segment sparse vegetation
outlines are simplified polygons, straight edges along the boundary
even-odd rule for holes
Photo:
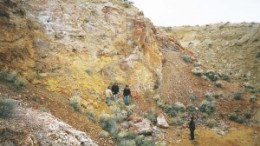
[[[183,55],[182,58],[186,63],[192,63],[193,61],[191,57],[187,55]]]
[[[125,8],[130,8],[133,4],[133,2],[126,0],[124,0],[124,4],[123,4]]]
[[[192,105],[188,105],[186,110],[189,112],[195,112],[196,111],[196,107]]]
[[[155,112],[151,111],[147,111],[149,112],[145,113],[144,117],[148,119],[154,124],[156,124],[157,120],[157,116]]]
[[[219,79],[217,75],[214,71],[210,70],[207,71],[203,74],[208,77],[207,78],[214,82],[215,81],[217,81]]]
[[[70,104],[73,108],[75,111],[80,112],[82,111],[80,99],[81,98],[77,96],[73,96],[70,100]]]
[[[230,77],[226,74],[225,73],[221,73],[220,75],[221,79],[226,81],[230,81]]]
[[[189,98],[193,101],[197,100],[199,98],[195,95],[191,95]]]
[[[26,81],[18,72],[14,71],[0,71],[0,80],[6,83],[17,90],[24,90],[26,87]]]
[[[241,124],[246,122],[246,118],[243,116],[238,116],[237,120],[236,121],[236,122]]]
[[[237,113],[232,113],[228,116],[229,118],[229,120],[236,122],[241,124],[246,122],[246,118],[247,120],[246,116],[249,116],[245,114],[244,115],[240,115]]]
[[[252,117],[252,113],[248,112],[246,112],[245,111],[244,116],[246,119],[250,119]]]
[[[170,27],[163,27],[163,29],[167,32],[171,32],[172,30],[172,28]]]
[[[203,100],[201,104],[200,105],[199,109],[200,111],[208,114],[208,115],[212,114],[215,110],[215,102],[213,101]]]
[[[90,69],[86,69],[85,71],[88,75],[92,75],[92,71]]]
[[[241,100],[243,96],[243,92],[242,91],[238,91],[234,93],[234,99],[239,100]]]
[[[168,116],[172,117],[176,117],[178,113],[177,112],[174,107],[175,106],[168,106],[165,108],[165,112],[166,112]]]
[[[99,138],[105,138],[109,136],[109,133],[106,131],[102,130],[99,134]]]
[[[176,102],[176,104],[175,102],[173,106],[174,108],[177,112],[183,112],[187,109],[186,108],[184,104],[180,102]]]
[[[192,69],[192,73],[195,75],[200,76],[202,76],[204,72],[202,68],[200,67],[196,67]]]
[[[229,120],[234,121],[236,121],[238,118],[237,114],[233,113],[232,113],[228,116],[229,118]]]
[[[170,118],[169,123],[169,125],[174,126],[179,126],[183,124],[184,123],[182,119],[180,117],[176,117],[174,118]]]
[[[257,51],[256,58],[260,58],[260,50],[258,53]]]
[[[157,95],[153,97],[154,101],[155,101],[157,106],[163,109],[166,109],[167,108],[166,104],[162,101],[159,95]]]
[[[96,119],[92,110],[87,110],[86,115],[88,119],[94,123],[96,123]]]
[[[255,95],[253,97],[252,95],[249,99],[250,102],[252,103],[256,103],[257,99]]]
[[[14,100],[10,99],[0,99],[0,118],[7,118],[13,116],[15,113],[16,102]]]
[[[218,81],[215,82],[215,86],[220,88],[224,87],[223,86],[222,82],[218,80]]]
[[[212,119],[209,119],[206,121],[206,125],[211,128],[213,128],[216,124],[217,123],[216,120]]]
[[[215,100],[215,97],[211,94],[213,93],[207,93],[205,94],[205,98],[207,101],[211,101],[210,102]]]
[[[217,92],[219,93],[213,93],[212,96],[216,99],[222,98],[224,96],[222,92]]]
[[[102,128],[103,129],[108,132],[109,132],[111,136],[115,138],[116,137],[119,130],[117,126],[115,118],[107,114],[102,114],[99,119],[99,123]]]
[[[49,113],[50,112],[48,108],[44,107],[41,107],[40,111],[42,112],[46,112]]]
[[[137,136],[137,134],[132,132],[120,132],[119,134],[118,132],[117,138],[117,142],[119,146],[132,145],[136,145],[135,139]]]

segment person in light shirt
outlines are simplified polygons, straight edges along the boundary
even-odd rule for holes
[[[112,92],[109,85],[105,91],[106,100],[106,104],[109,106],[111,105],[111,103]]]

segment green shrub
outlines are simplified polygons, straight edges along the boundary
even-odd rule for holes
[[[125,0],[123,6],[126,8],[130,8],[133,4],[133,2],[126,0]]]
[[[141,146],[145,137],[144,135],[138,135],[135,139],[136,144],[137,146]]]
[[[0,118],[7,118],[13,116],[15,113],[15,109],[17,105],[17,102],[15,100],[9,99],[0,99]]]
[[[136,138],[138,137],[142,138],[139,140],[143,140],[144,138],[144,136],[138,136],[138,134],[131,132],[122,132],[118,133],[118,134],[116,139],[119,146],[127,146],[125,145],[129,146],[127,145],[131,146],[135,146],[139,144],[137,144],[139,139],[140,138]]]
[[[206,93],[205,95],[205,99],[208,101],[214,101],[215,99],[215,97],[210,93]]]
[[[45,107],[41,107],[40,111],[43,112],[45,112],[49,113],[50,112],[49,109],[48,109]]]
[[[136,138],[136,137],[139,135],[133,132],[121,132],[120,133],[119,132],[117,136],[117,140],[119,140],[119,141],[123,139],[127,140],[131,140]]]
[[[166,108],[166,104],[162,101],[160,96],[158,95],[156,96],[153,97],[153,98],[156,103],[157,106],[163,109]]]
[[[192,105],[188,105],[186,110],[190,112],[195,112],[196,111],[196,107]]]
[[[197,100],[199,98],[195,95],[191,95],[189,98],[193,101]]]
[[[136,144],[134,140],[130,140],[124,139],[120,141],[119,141],[117,145],[120,146],[136,146]]]
[[[256,58],[260,58],[260,50],[258,53],[257,51]]]
[[[184,104],[180,102],[176,102],[176,104],[175,102],[173,106],[176,112],[183,112],[187,109],[186,108]]]
[[[102,130],[99,134],[99,138],[105,138],[109,136],[109,133],[106,131]]]
[[[215,126],[216,124],[216,120],[212,119],[210,119],[206,121],[206,125],[211,128]]]
[[[85,71],[88,75],[92,75],[93,74],[91,70],[90,69],[86,69]]]
[[[128,112],[125,110],[120,110],[120,111],[114,114],[116,119],[116,121],[121,122],[127,119],[128,115]]]
[[[208,77],[207,78],[214,82],[215,81],[217,81],[219,79],[217,75],[214,71],[209,70],[205,72],[204,75]]]
[[[134,113],[136,108],[136,105],[134,104],[133,104],[126,106],[125,109],[127,112],[127,114],[128,116]]]
[[[203,100],[201,104],[200,105],[199,109],[200,111],[208,114],[208,115],[214,112],[215,110],[215,103],[216,102],[212,101]]]
[[[154,124],[158,123],[157,122],[157,116],[155,112],[149,111],[146,113],[145,113],[144,117],[148,119]]]
[[[155,144],[155,146],[167,146],[167,142],[165,141],[156,141]]]
[[[241,100],[243,96],[243,92],[242,91],[238,91],[234,93],[234,99],[239,100]]]
[[[243,116],[239,116],[236,121],[237,123],[241,123],[241,124],[246,122],[246,118]]]
[[[244,116],[246,119],[250,119],[252,116],[252,114],[250,112],[246,112],[245,114],[244,112]]]
[[[183,55],[182,58],[186,63],[192,63],[193,61],[191,57],[187,55]]]
[[[4,82],[18,90],[24,90],[26,87],[26,81],[20,74],[15,71],[10,72],[6,71],[1,71],[0,74],[0,80]]]
[[[244,115],[240,115],[237,113],[231,113],[229,116],[229,120],[236,122],[241,124],[246,122],[247,118],[251,118],[251,114],[249,115],[248,116],[246,112]]]
[[[168,116],[172,117],[176,117],[177,116],[177,112],[174,107],[175,106],[168,106],[165,108],[165,112],[166,112]]]
[[[87,118],[91,121],[91,122],[96,123],[96,119],[92,110],[88,110],[86,113]]]
[[[226,74],[225,73],[221,73],[220,75],[221,79],[226,81],[230,81],[230,77]]]
[[[202,76],[204,73],[203,69],[200,67],[196,67],[192,69],[192,73],[195,75],[200,76]]]
[[[251,96],[249,100],[251,103],[256,103],[257,99],[256,96]]]
[[[102,114],[99,119],[99,124],[101,125],[102,129],[108,132],[109,132],[112,137],[116,137],[117,133],[118,133],[118,129],[115,118],[107,114]]]
[[[214,93],[212,96],[216,99],[220,98],[224,96],[222,92],[218,92],[220,93]]]
[[[170,118],[169,121],[169,125],[174,126],[178,126],[183,125],[184,122],[183,121],[180,117],[176,117],[174,118]]]
[[[143,141],[140,142],[139,140],[140,143],[138,143],[138,146],[155,146],[155,144],[153,140],[152,141],[152,137],[144,137]]]
[[[218,81],[215,82],[215,86],[220,88],[224,87],[223,86],[222,82],[218,80]]]
[[[73,108],[75,111],[80,112],[83,110],[81,108],[80,97],[76,96],[73,96],[70,100],[70,104]]]
[[[253,85],[248,82],[244,82],[243,84],[245,88],[250,89],[251,89],[251,90],[255,88]]]
[[[238,117],[238,115],[234,113],[232,113],[228,116],[229,118],[229,120],[233,121],[237,121]]]

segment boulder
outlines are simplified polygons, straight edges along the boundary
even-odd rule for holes
[[[151,135],[153,131],[152,128],[152,126],[151,121],[145,118],[141,121],[137,122],[130,122],[130,131],[132,131],[139,134]]]
[[[165,117],[161,112],[159,115],[158,113],[157,120],[157,125],[162,128],[168,128],[169,126],[169,125]]]

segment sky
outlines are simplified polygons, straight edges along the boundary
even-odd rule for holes
[[[157,26],[172,26],[193,25],[202,25],[214,23],[227,22],[235,23],[246,22],[260,22],[260,0],[128,0],[133,2],[135,6],[139,8],[140,10],[144,12],[145,17],[147,17]]]

